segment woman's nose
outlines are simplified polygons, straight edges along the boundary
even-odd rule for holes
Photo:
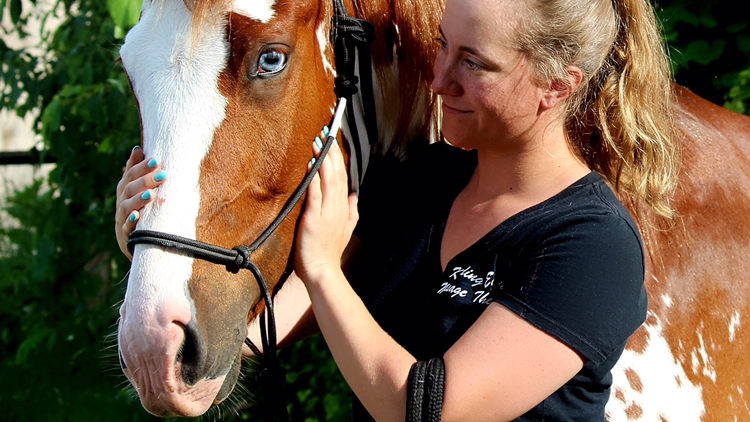
[[[453,77],[451,68],[447,63],[446,59],[442,57],[444,53],[439,52],[434,62],[433,70],[434,78],[432,82],[432,90],[439,95],[457,95],[460,91],[459,86]]]

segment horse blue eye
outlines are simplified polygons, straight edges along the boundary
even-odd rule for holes
[[[287,66],[287,55],[281,52],[274,50],[265,51],[259,58],[258,63],[258,76],[272,76],[282,71]]]

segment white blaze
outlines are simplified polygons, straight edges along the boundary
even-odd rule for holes
[[[275,0],[236,0],[233,7],[232,11],[252,19],[258,20],[264,23],[268,23],[273,17],[275,13],[273,7],[275,4]]]
[[[224,22],[207,20],[200,37],[192,37],[192,17],[182,0],[168,0],[161,5],[144,2],[141,20],[128,34],[119,54],[130,78],[139,103],[143,126],[144,152],[147,157],[157,157],[168,174],[168,180],[157,190],[156,199],[143,212],[137,228],[155,230],[195,239],[196,222],[200,203],[200,166],[211,145],[215,131],[224,119],[227,100],[220,92],[218,86],[219,74],[225,67],[229,48],[224,29]],[[138,244],[131,269],[125,303],[134,300],[135,312],[145,311],[174,297],[186,297],[187,282],[192,272],[193,259],[153,246]]]

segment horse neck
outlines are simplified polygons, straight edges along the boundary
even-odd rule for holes
[[[435,39],[440,35],[438,29],[443,9],[443,0],[352,0],[356,15],[373,23],[377,35],[372,47],[372,61],[375,74],[375,92],[380,138],[373,153],[380,155],[392,154],[398,157],[404,157],[411,144],[433,141],[437,134],[437,101],[430,88],[432,77],[432,64],[437,51]]]

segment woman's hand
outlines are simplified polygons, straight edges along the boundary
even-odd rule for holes
[[[334,271],[341,271],[341,257],[350,239],[358,218],[356,193],[349,194],[346,167],[338,141],[330,149],[322,164],[320,171],[313,179],[308,189],[305,209],[298,228],[295,257],[295,272],[307,284],[320,282]],[[310,168],[320,153],[323,145],[320,138],[316,138],[313,147],[314,157]],[[322,133],[327,136],[327,129]]]
[[[117,186],[117,194],[115,220],[115,231],[119,247],[128,259],[133,260],[127,248],[128,235],[133,231],[140,216],[140,212],[146,204],[152,202],[156,193],[152,190],[163,183],[167,175],[165,171],[160,171],[159,161],[153,157],[145,161],[141,147],[134,147],[124,169],[124,174]]]

